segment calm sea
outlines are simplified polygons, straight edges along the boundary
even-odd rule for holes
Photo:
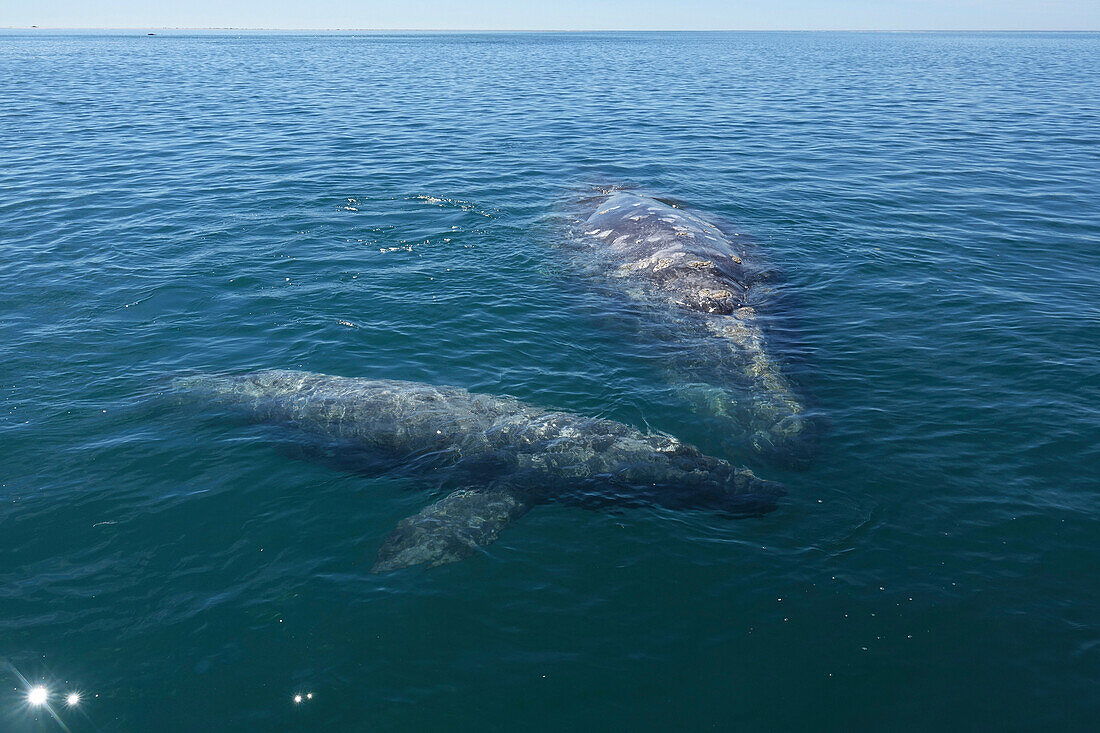
[[[0,729],[13,731],[582,730],[1087,730],[1100,714],[1100,34],[417,34],[59,33],[7,31],[0,41]],[[415,477],[367,476],[293,455],[258,431],[184,412],[163,394],[177,373],[283,368],[451,384],[668,432],[718,454],[723,442],[676,400],[645,336],[600,285],[577,273],[567,234],[576,200],[609,185],[635,187],[737,227],[781,273],[786,333],[776,348],[825,424],[817,458],[800,472],[725,452],[790,490],[777,512],[744,521],[669,510],[588,511],[554,504],[531,512],[478,557],[440,569],[369,575],[380,538],[439,488]],[[28,686],[47,685],[51,710],[26,705]]]

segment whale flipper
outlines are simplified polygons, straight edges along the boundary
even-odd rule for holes
[[[401,520],[383,542],[372,570],[376,573],[389,572],[420,564],[432,567],[464,559],[497,539],[500,531],[510,522],[526,513],[533,505],[534,501],[518,492],[504,489],[459,489],[414,515]]]

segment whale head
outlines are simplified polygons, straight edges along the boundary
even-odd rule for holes
[[[735,468],[722,486],[707,496],[709,508],[723,515],[733,517],[756,516],[768,513],[776,509],[780,498],[788,493],[781,483],[757,477],[751,470],[744,468]]]
[[[640,503],[649,503],[676,510],[691,509],[715,512],[723,516],[738,517],[762,515],[775,510],[779,499],[788,492],[781,483],[760,478],[747,468],[734,466],[727,461],[703,454],[693,447],[681,444],[670,454],[666,454],[669,462],[655,461],[648,465],[638,464],[616,475],[616,482],[622,481],[621,489],[614,493],[614,500],[631,504],[633,498]]]

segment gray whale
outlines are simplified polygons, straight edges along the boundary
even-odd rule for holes
[[[174,389],[230,408],[253,422],[284,425],[306,436],[325,439],[350,455],[381,456],[419,472],[441,472],[460,487],[417,514],[402,520],[383,542],[372,571],[384,572],[421,564],[434,566],[462,559],[495,540],[503,528],[538,504],[559,501],[591,507],[656,505],[673,508],[713,510],[728,515],[753,515],[773,510],[783,488],[666,435],[647,434],[622,423],[527,405],[513,398],[472,393],[460,388],[401,381],[347,378],[306,372],[275,370],[236,376],[202,375],[175,379]]]
[[[630,296],[669,313],[681,316],[671,329],[687,354],[669,369],[670,378],[697,411],[715,418],[726,428],[732,441],[745,442],[762,455],[800,460],[809,452],[813,433],[802,401],[770,350],[754,301],[755,272],[745,260],[746,252],[715,225],[697,215],[636,193],[617,191],[603,198],[584,224],[585,240],[594,242],[611,280]]]

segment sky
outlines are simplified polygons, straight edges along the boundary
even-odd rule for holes
[[[81,28],[259,28],[284,29],[639,30],[778,30],[842,29],[855,30],[1100,30],[1100,0],[599,0],[293,0],[189,0],[170,2],[154,0],[1,0],[0,27]]]

